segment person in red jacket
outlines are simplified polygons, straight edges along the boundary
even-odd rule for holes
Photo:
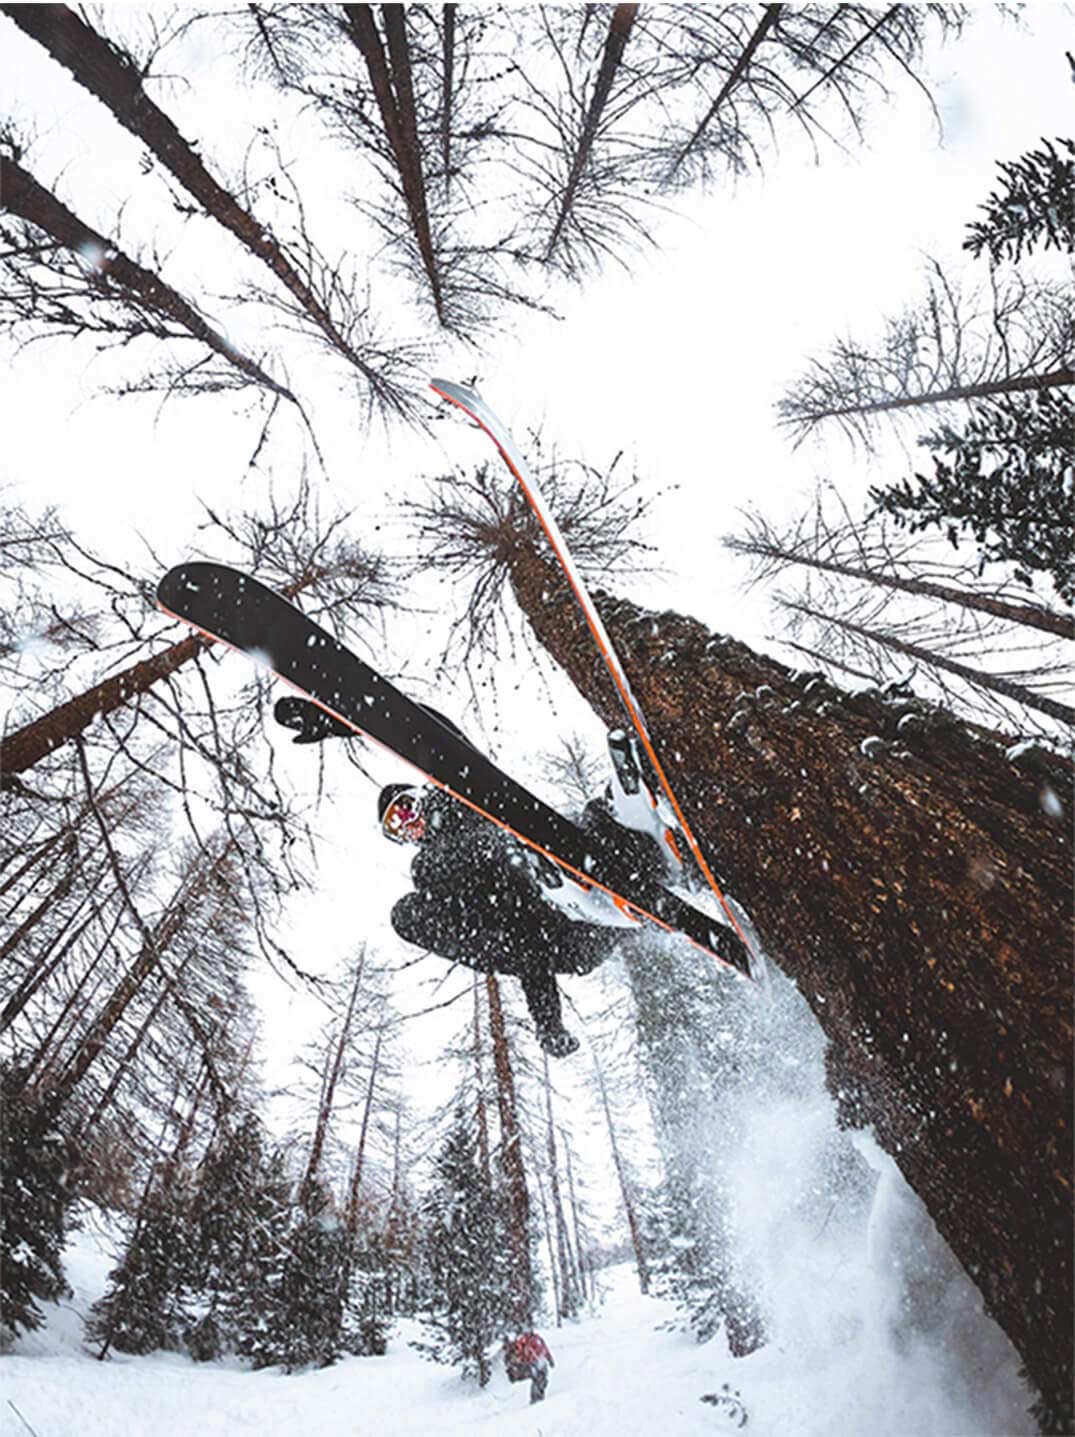
[[[546,1391],[549,1367],[556,1366],[552,1355],[541,1336],[535,1332],[529,1332],[520,1335],[510,1342],[505,1341],[505,1360],[510,1381],[531,1380],[530,1404],[543,1401]]]

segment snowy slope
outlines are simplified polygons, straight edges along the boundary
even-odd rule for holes
[[[914,1204],[894,1167],[883,1171],[871,1217],[872,1258],[840,1243],[818,1248],[818,1269],[838,1260],[827,1287],[791,1241],[777,1259],[789,1288],[769,1346],[746,1358],[733,1360],[719,1337],[701,1347],[679,1332],[662,1329],[672,1314],[664,1302],[640,1296],[630,1267],[604,1273],[605,1301],[601,1311],[561,1330],[545,1329],[556,1363],[545,1404],[530,1409],[527,1384],[510,1386],[500,1370],[483,1393],[420,1357],[406,1344],[418,1329],[406,1321],[398,1326],[385,1359],[350,1359],[327,1369],[289,1376],[274,1370],[252,1373],[232,1363],[200,1365],[176,1355],[114,1356],[102,1364],[82,1350],[79,1316],[102,1290],[110,1262],[108,1234],[92,1222],[71,1240],[67,1269],[74,1297],[49,1310],[47,1327],[22,1339],[0,1363],[3,1433],[25,1433],[22,1419],[38,1437],[171,1437],[255,1433],[263,1437],[392,1437],[510,1432],[521,1437],[690,1437],[739,1430],[740,1409],[704,1403],[703,1394],[738,1389],[748,1414],[745,1431],[765,1437],[1016,1437],[1034,1431],[1024,1414],[1026,1394],[1014,1380],[1010,1351],[998,1332],[990,1361],[968,1372],[964,1354],[951,1349],[963,1318],[951,1298],[937,1303],[938,1326],[931,1343],[892,1341],[884,1303],[885,1267],[898,1261],[899,1233],[909,1226],[919,1242]]]

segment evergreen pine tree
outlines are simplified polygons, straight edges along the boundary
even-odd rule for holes
[[[251,1359],[256,1367],[271,1366],[282,1360],[276,1340],[276,1316],[282,1289],[292,1208],[290,1196],[291,1184],[283,1155],[277,1150],[267,1156],[249,1198],[246,1217],[246,1240],[241,1263],[227,1307],[230,1340],[239,1354]]]
[[[265,1177],[265,1159],[260,1123],[253,1114],[247,1114],[238,1121],[225,1124],[200,1165],[190,1211],[191,1249],[191,1281],[198,1294],[202,1310],[188,1336],[188,1347],[196,1360],[213,1360],[235,1344],[234,1313],[239,1299]]]
[[[1002,180],[982,208],[986,218],[970,223],[964,247],[977,256],[985,250],[995,263],[1006,260],[1017,262],[1038,244],[1071,253],[1075,250],[1075,144],[1069,139],[1057,138],[1055,144],[1043,139],[1043,149],[1030,151],[1014,161],[999,163]]]
[[[253,1330],[247,1325],[239,1348],[254,1358],[255,1366],[282,1365],[288,1373],[310,1366],[330,1366],[345,1350],[344,1315],[347,1305],[348,1270],[346,1230],[335,1212],[329,1192],[317,1178],[305,1183],[302,1203],[293,1205],[281,1248],[275,1250],[270,1238],[261,1255],[259,1279],[248,1292],[243,1307],[248,1318],[256,1313]]]
[[[1005,397],[975,405],[964,430],[945,425],[919,441],[933,452],[934,472],[870,490],[871,500],[899,525],[915,533],[932,527],[943,528],[954,547],[961,533],[969,531],[979,546],[981,562],[1011,562],[1017,579],[1029,585],[1035,572],[1048,574],[1065,602],[1075,602],[1075,405],[1064,391],[1054,389]]]
[[[142,1355],[159,1349],[178,1350],[191,1323],[190,1242],[187,1183],[167,1171],[162,1182],[151,1180],[119,1263],[109,1274],[109,1288],[92,1306],[85,1330],[87,1342],[101,1347],[102,1356],[111,1347],[125,1353]]]
[[[42,1125],[39,1110],[22,1092],[26,1072],[13,1063],[0,1066],[0,1273],[0,1340],[10,1340],[17,1332],[36,1329],[43,1322],[38,1302],[51,1301],[69,1292],[63,1276],[62,1253],[70,1193],[67,1184],[68,1159],[65,1139],[54,1126]]]
[[[457,1109],[436,1163],[434,1184],[426,1204],[428,1273],[431,1290],[431,1309],[427,1318],[427,1337],[415,1346],[436,1361],[460,1366],[465,1377],[475,1377],[483,1387],[491,1376],[490,1350],[507,1321],[507,1285],[501,1253],[494,1194],[482,1171],[476,1140],[463,1109]]]

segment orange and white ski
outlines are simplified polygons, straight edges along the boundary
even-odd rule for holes
[[[634,693],[627,674],[548,503],[509,431],[475,391],[448,380],[432,379],[429,387],[465,412],[491,438],[523,492],[541,526],[570,585],[618,693],[626,715],[650,763],[665,801],[700,871],[749,956],[752,977],[761,980],[765,969],[756,943],[744,932],[745,920],[720,887],[685,816],[654,745],[642,707]],[[665,839],[674,858],[678,860],[674,835],[670,828]]]

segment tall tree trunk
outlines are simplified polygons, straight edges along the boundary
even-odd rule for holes
[[[501,1142],[500,1157],[507,1188],[508,1218],[511,1266],[509,1283],[510,1317],[517,1331],[527,1331],[532,1326],[534,1305],[530,1251],[530,1207],[517,1113],[514,1079],[502,1006],[496,976],[492,973],[485,975],[496,1082]]]
[[[590,160],[603,114],[637,15],[638,4],[617,4],[613,10],[593,91],[568,175],[563,188],[561,200],[544,255],[544,262],[548,263],[554,254],[574,204],[580,183]]]
[[[480,999],[479,976],[476,971],[473,978],[473,1012],[475,1077],[477,1101],[476,1108],[480,1170],[488,1193],[493,1191],[487,1107],[482,1059],[482,1035],[480,1017]]]
[[[63,1040],[59,1040],[59,1035],[76,1009],[83,1013],[87,1012],[101,984],[99,977],[87,992],[87,987],[105,956],[110,951],[112,940],[122,920],[123,911],[120,907],[108,930],[103,936],[96,952],[74,985],[42,1041],[28,1070],[27,1076],[46,1066],[50,1047],[55,1046],[56,1053],[62,1050],[63,1043],[76,1026],[77,1018],[73,1020]],[[39,1075],[33,1079],[34,1086],[41,1086],[41,1079]]]
[[[965,401],[1005,394],[1046,390],[1055,387],[1067,387],[1075,384],[1075,370],[1063,368],[1045,373],[993,379],[971,384],[951,386],[945,389],[928,391],[914,395],[908,395],[831,407],[811,414],[809,423],[814,424],[824,419],[892,411],[956,401]]]
[[[79,1127],[78,1134],[79,1139],[92,1133],[112,1103],[120,1086],[127,1074],[145,1039],[152,1028],[165,1002],[176,986],[188,966],[188,958],[161,984],[160,991],[126,1049],[101,1097],[88,1117]]]
[[[726,542],[733,552],[760,557],[791,565],[800,565],[916,596],[933,598],[1016,624],[1034,628],[1064,638],[1075,638],[1075,621],[1069,616],[1040,606],[1001,599],[971,590],[955,588],[917,577],[904,577],[835,560],[825,559],[816,554],[785,547],[778,542],[760,539],[733,537]]]
[[[620,1150],[609,1102],[604,1077],[597,1054],[593,1053],[592,1058],[620,1191],[635,1259],[640,1291],[644,1295],[648,1294],[650,1281],[645,1249],[632,1191],[632,1186]]]
[[[707,130],[716,114],[745,76],[756,51],[776,22],[784,6],[780,4],[770,4],[765,7],[762,17],[714,100],[687,142],[677,155],[669,170],[669,178],[673,177],[681,165],[690,155]]]
[[[360,1187],[364,1169],[365,1150],[378,1073],[383,1032],[378,1027],[365,1099],[347,1206],[347,1226],[352,1242],[357,1233]]]
[[[323,1083],[316,1124],[304,1175],[299,1187],[299,1201],[303,1206],[318,1176],[327,1131],[347,1044],[349,1040],[351,1024],[365,966],[365,954],[364,949],[358,962],[346,1012],[334,1047],[327,1056],[325,1079]]]
[[[21,945],[37,926],[67,896],[73,885],[79,870],[72,864],[53,886],[46,893],[37,905],[0,945],[0,961],[4,960]]]
[[[69,936],[65,936],[86,905],[95,899],[95,890],[90,887],[51,945],[51,958],[46,954],[41,956],[24,976],[0,1012],[0,1033],[6,1031],[41,987],[48,981],[103,911],[95,903],[89,916]]]
[[[452,127],[454,92],[454,71],[456,12],[459,7],[455,4],[445,4],[442,8],[442,93],[441,116],[441,146],[445,197],[450,193],[452,160],[451,155]]]
[[[898,740],[914,757],[867,762],[859,746],[870,735],[894,736],[901,708],[864,692],[817,704],[784,666],[688,618],[598,594],[598,607],[646,714],[659,752],[675,758],[671,776],[699,839],[756,925],[765,948],[798,985],[831,1041],[830,1080],[847,1122],[872,1125],[1015,1346],[1044,1395],[1062,1409],[1071,1397],[1072,1230],[1071,838],[1066,824],[1051,822],[1039,804],[1039,782],[1007,761],[1003,747],[969,734],[956,722]],[[514,557],[513,588],[536,636],[609,726],[622,721],[610,681],[595,665],[591,637],[556,566],[532,549],[520,546]],[[1053,786],[1063,793],[1071,767],[1057,758]]]
[[[556,1234],[556,1245],[560,1276],[560,1307],[563,1317],[573,1317],[577,1311],[577,1303],[571,1271],[567,1229],[560,1189],[552,1100],[551,1080],[547,1053],[543,1053],[543,1072],[547,1120],[547,1150],[552,1208]]]
[[[801,105],[819,88],[850,61],[853,57],[872,36],[880,31],[883,27],[900,9],[899,4],[891,7],[871,25],[864,32],[854,44],[845,51],[813,85],[793,102],[792,109]]]
[[[591,1302],[594,1297],[592,1275],[582,1243],[580,1217],[574,1176],[572,1150],[566,1133],[561,1128],[561,1137],[566,1157],[569,1198],[571,1207],[574,1238],[576,1266],[578,1275],[580,1299],[585,1300],[587,1293],[587,1280],[589,1277],[589,1295]]]
[[[439,322],[446,323],[441,283],[430,227],[427,198],[416,119],[410,60],[403,5],[383,5],[381,9],[391,64],[391,71],[376,26],[372,5],[347,3],[344,7],[348,20],[347,32],[363,57],[380,115],[383,131],[393,158],[415,240],[429,284],[435,311]]]
[[[256,384],[295,403],[295,395],[268,375],[257,363],[237,350],[227,339],[211,327],[192,304],[152,272],[139,265],[105,236],[88,226],[8,156],[0,155],[0,184],[6,208],[46,234],[58,244],[79,255],[97,254],[101,255],[101,298],[121,302],[129,297],[149,313],[176,324]],[[61,7],[42,6],[28,7],[38,11]],[[147,319],[145,333],[154,333]]]
[[[989,690],[1075,728],[1075,709],[1012,680],[953,660],[921,646],[901,639],[892,634],[858,625],[849,620],[821,612],[807,605],[789,601],[786,607],[912,659],[958,677],[972,685]]]
[[[553,1307],[557,1329],[562,1327],[564,1309],[557,1258],[545,1189],[540,1162],[534,1162],[533,1167],[534,1176],[538,1192],[542,1223],[548,1254],[550,1277],[553,1295]]]

